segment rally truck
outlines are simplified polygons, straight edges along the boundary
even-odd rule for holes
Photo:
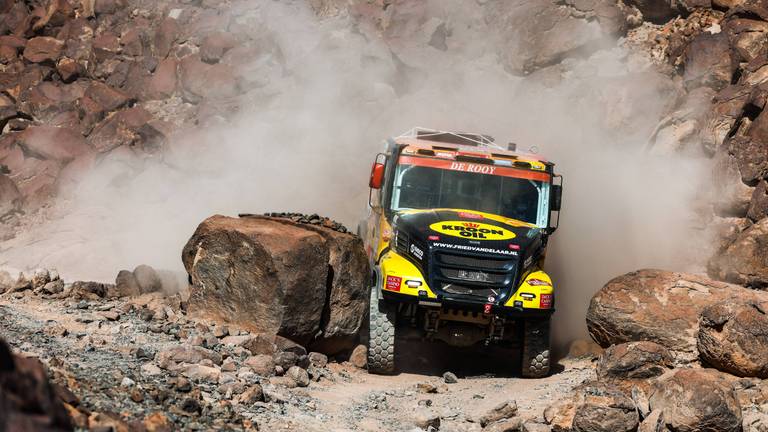
[[[550,351],[549,320],[555,309],[554,285],[551,278],[543,269],[547,244],[559,221],[563,178],[554,172],[554,164],[532,152],[518,152],[514,143],[503,147],[486,135],[415,128],[409,132],[386,141],[386,151],[377,155],[370,174],[369,217],[359,225],[358,234],[364,239],[372,270],[368,328],[368,368],[371,373],[394,373],[398,334],[465,347],[479,345],[508,347],[510,352],[519,352],[522,377],[544,377],[550,371]]]

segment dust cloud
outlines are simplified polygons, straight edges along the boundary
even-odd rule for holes
[[[501,59],[510,56],[511,43],[490,29],[483,7],[471,1],[422,1],[421,18],[399,17],[405,22],[381,38],[363,24],[353,26],[347,17],[320,19],[302,2],[260,2],[261,34],[282,53],[280,62],[270,58],[252,66],[253,74],[262,74],[265,84],[242,96],[251,106],[227,122],[207,119],[203,128],[174,138],[168,153],[161,158],[108,157],[67,196],[55,221],[23,234],[2,249],[3,263],[18,267],[46,266],[58,268],[65,277],[112,280],[118,270],[144,263],[181,272],[180,250],[199,222],[213,213],[233,215],[241,212],[294,211],[325,214],[353,228],[366,215],[368,169],[384,138],[416,126],[489,133],[503,144],[514,140],[523,151],[534,146],[552,160],[564,178],[564,204],[559,229],[551,240],[547,266],[555,274],[558,292],[555,334],[560,343],[585,334],[584,312],[592,293],[613,276],[645,266],[685,270],[695,263],[693,209],[702,167],[698,161],[676,156],[652,156],[642,150],[657,121],[674,100],[668,78],[656,74],[620,47],[607,48],[524,77],[510,74]],[[438,26],[448,27],[443,47],[433,41]]]

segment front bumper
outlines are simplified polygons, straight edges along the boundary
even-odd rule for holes
[[[554,292],[549,276],[542,271],[530,272],[507,298],[491,299],[484,297],[456,294],[432,290],[419,269],[409,260],[390,250],[383,255],[378,266],[378,282],[384,299],[418,303],[424,306],[443,307],[471,311],[477,311],[507,316],[550,316],[554,311]],[[539,283],[533,285],[528,282],[535,278]],[[550,285],[541,285],[542,280],[546,281]]]

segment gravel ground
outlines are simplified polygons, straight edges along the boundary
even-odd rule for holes
[[[451,351],[439,345],[408,342],[401,346],[401,372],[393,376],[374,376],[345,362],[331,362],[321,368],[309,367],[309,386],[300,387],[285,376],[257,376],[244,365],[250,356],[242,347],[224,344],[225,337],[216,328],[186,320],[182,311],[165,317],[148,317],[147,310],[159,307],[157,296],[109,300],[44,299],[29,292],[0,297],[0,335],[22,354],[40,358],[49,368],[54,380],[69,387],[79,400],[73,403],[83,418],[91,417],[90,426],[110,424],[137,425],[159,411],[175,429],[185,430],[340,431],[409,430],[424,427],[430,420],[439,419],[441,431],[464,431],[481,430],[477,418],[502,402],[515,400],[522,418],[540,421],[544,409],[575,386],[594,376],[591,360],[563,359],[551,377],[538,380],[521,379],[509,373],[514,367],[503,354],[480,351]],[[202,359],[197,366],[215,377],[189,373],[163,364],[163,353],[181,347],[196,347],[224,358],[219,365]],[[265,396],[246,399],[243,395],[258,387]],[[456,383],[447,384],[443,374],[449,370],[457,376]]]

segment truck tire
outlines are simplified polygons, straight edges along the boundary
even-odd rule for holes
[[[370,373],[379,374],[392,374],[395,370],[395,335],[396,313],[393,305],[378,301],[378,289],[375,285],[371,290],[369,313],[368,363],[368,369]]]
[[[545,377],[549,374],[550,368],[550,321],[548,318],[541,320],[527,320],[524,322],[522,350],[521,375],[526,378],[540,378]]]

